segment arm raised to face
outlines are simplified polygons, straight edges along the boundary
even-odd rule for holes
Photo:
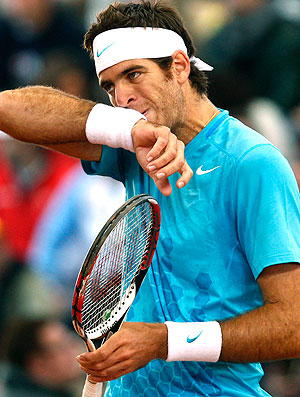
[[[31,86],[8,91],[0,92],[0,129],[15,139],[25,142],[32,143],[52,149],[77,158],[93,161],[100,161],[102,152],[102,144],[92,143],[88,141],[86,134],[86,124],[91,111],[96,104],[92,101],[78,98],[53,88],[41,86]],[[143,168],[154,180],[159,190],[166,195],[171,194],[171,187],[167,178],[174,173],[179,172],[181,176],[178,181],[177,187],[181,188],[191,179],[192,173],[184,158],[184,146],[167,127],[153,125],[144,120],[137,122],[133,132],[133,147],[136,152],[138,161]],[[105,108],[100,115],[106,119]],[[112,107],[107,107],[107,114],[111,112]],[[114,125],[114,117],[111,117],[111,124]],[[99,117],[99,126],[101,126],[101,117]],[[121,109],[113,109],[117,112]],[[110,125],[106,120],[105,124]],[[107,132],[103,135],[108,136]]]
[[[8,91],[4,91],[0,93],[0,129],[14,138],[18,140],[52,148],[62,152],[73,156],[90,160],[99,160],[101,155],[101,148],[99,151],[99,145],[93,145],[88,142],[86,137],[85,130],[86,121],[89,114],[95,103],[91,101],[78,98],[50,87],[38,86],[31,86]]]

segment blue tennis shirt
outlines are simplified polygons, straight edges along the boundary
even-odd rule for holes
[[[300,211],[299,190],[293,173],[287,161],[278,150],[263,137],[234,118],[229,116],[227,111],[221,111],[186,147],[185,156],[194,173],[188,185],[179,191],[174,184],[180,175],[174,175],[169,178],[174,190],[169,198],[159,192],[151,178],[141,169],[134,154],[123,150],[104,147],[101,163],[83,161],[83,168],[87,173],[110,176],[124,183],[128,198],[139,193],[147,193],[155,197],[160,204],[162,217],[160,236],[156,252],[146,278],[127,316],[127,321],[163,322],[167,320],[180,322],[228,319],[263,305],[262,296],[256,279],[265,267],[281,263],[300,262]],[[258,386],[263,373],[260,364],[185,362],[165,362],[161,360],[154,360],[145,367],[110,383],[105,396],[145,396],[149,397],[174,396],[247,396],[252,397],[269,395]]]

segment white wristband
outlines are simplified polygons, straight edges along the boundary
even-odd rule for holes
[[[188,322],[184,323],[172,322],[167,321],[165,323],[168,329],[168,352],[167,361],[196,361],[217,362],[220,356],[222,344],[222,334],[220,325],[217,321],[205,322]]]
[[[114,107],[103,104],[96,104],[89,114],[86,124],[86,134],[88,141],[94,144],[102,144],[116,148],[121,147],[127,150],[134,152],[134,148],[131,133],[133,126],[141,119],[147,119],[144,115],[132,109],[127,109],[119,107]]]

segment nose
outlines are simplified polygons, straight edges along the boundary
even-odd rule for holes
[[[125,83],[119,83],[121,84],[116,84],[115,89],[115,100],[116,106],[125,108],[129,106],[130,103],[136,100],[136,96],[134,92],[132,87]]]

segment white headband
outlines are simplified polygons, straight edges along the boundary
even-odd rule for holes
[[[138,27],[120,28],[106,31],[96,36],[93,42],[93,50],[97,77],[101,71],[107,68],[126,60],[150,58],[157,58],[171,56],[177,50],[183,50],[187,55],[187,49],[182,38],[178,34],[173,31],[159,28],[144,27]],[[189,60],[193,61],[198,69],[204,71],[210,71],[214,68],[197,58],[193,57]]]

